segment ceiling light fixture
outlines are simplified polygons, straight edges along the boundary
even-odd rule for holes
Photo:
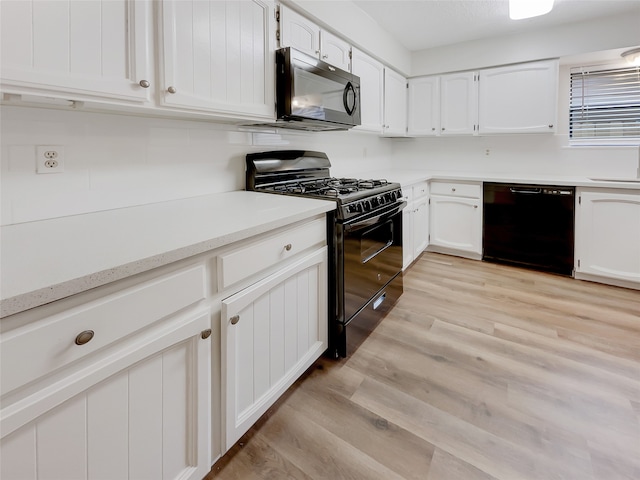
[[[622,58],[624,58],[628,63],[636,66],[640,66],[640,48],[635,48],[621,53]]]
[[[548,13],[553,9],[554,0],[509,0],[509,15],[512,20],[518,20],[543,15]]]

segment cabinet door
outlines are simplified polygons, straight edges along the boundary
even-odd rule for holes
[[[457,250],[481,254],[481,224],[482,218],[479,199],[431,195],[430,226],[430,244]]]
[[[477,78],[475,72],[464,72],[455,74],[443,75],[440,79],[440,90],[441,94],[440,111],[441,115],[440,128],[441,135],[458,135],[465,134],[467,135],[477,133],[477,114],[478,110],[477,99]]]
[[[415,202],[413,228],[413,255],[416,259],[425,249],[429,242],[429,203],[428,198],[425,197]]]
[[[414,228],[413,224],[414,216],[414,206],[412,202],[404,208],[402,216],[403,238],[403,271],[410,266],[414,259],[414,234],[413,232]]]
[[[383,135],[394,136],[406,136],[407,116],[407,82],[406,78],[392,70],[385,68],[384,73],[384,124]]]
[[[230,448],[277,399],[327,348],[328,323],[327,300],[327,249],[325,247],[301,259],[279,272],[260,281],[223,301],[222,316],[222,380],[225,391],[226,405],[222,408],[226,413],[226,449]]]
[[[207,310],[192,318],[155,328],[153,333],[135,342],[125,343],[123,348],[103,356],[101,360],[85,364],[66,377],[21,400],[3,408],[0,477],[4,479],[73,479],[78,478],[133,479],[202,479],[209,470],[211,463],[211,339],[203,340],[200,332],[211,327],[210,315]]]
[[[280,47],[292,47],[309,55],[319,58],[320,52],[320,27],[306,18],[296,12],[281,4],[280,9]]]
[[[605,192],[592,190],[590,191],[579,191],[579,202],[576,213],[575,249],[576,253],[576,272],[596,275],[612,278],[640,282],[640,192],[609,191]]]
[[[0,1],[1,87],[3,92],[38,95],[68,99],[90,100],[103,99],[143,102],[149,100],[149,85],[151,81],[149,42],[150,30],[149,26],[151,2],[142,2],[131,0],[111,0],[77,1]]]
[[[351,71],[351,47],[349,43],[342,39],[326,31],[322,30],[320,33],[320,41],[321,59],[330,64],[346,71]]]
[[[555,133],[557,106],[558,60],[551,60],[483,70],[480,72],[479,91],[479,131],[484,134],[499,133]]]
[[[360,78],[361,125],[354,128],[361,130],[373,131],[378,133],[382,132],[383,119],[384,79],[384,66],[379,62],[368,55],[354,48],[352,50],[352,73]]]
[[[187,108],[230,116],[265,118],[274,118],[274,86],[273,82],[275,61],[271,41],[273,6],[271,2],[257,0],[231,1],[164,0],[161,7],[162,82],[161,103],[166,106]]]
[[[409,79],[408,86],[408,136],[428,136],[439,135],[440,131],[440,79],[437,77],[425,77]]]

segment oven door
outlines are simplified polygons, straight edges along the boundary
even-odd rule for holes
[[[343,260],[344,264],[343,275],[343,323],[346,324],[374,299],[378,293],[402,271],[402,208],[406,205],[403,201],[390,210],[372,217],[358,220],[343,225]]]

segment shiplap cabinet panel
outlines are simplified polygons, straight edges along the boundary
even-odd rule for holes
[[[226,449],[230,448],[286,389],[318,358],[327,347],[328,326],[327,315],[327,249],[324,247],[223,301],[222,312],[222,359],[223,387],[226,391]]]
[[[43,95],[65,99],[126,101],[139,103],[150,100],[150,89],[141,87],[140,81],[152,82],[150,63],[150,38],[151,2],[128,0],[103,0],[81,1],[64,0],[50,1],[9,0],[0,2],[1,62],[0,76],[2,92]]]
[[[163,105],[230,115],[270,118],[274,117],[274,50],[272,40],[274,16],[272,2],[258,0],[228,1],[165,0],[161,4],[161,89],[160,100]]]
[[[576,258],[576,274],[589,274],[601,277],[640,283],[640,191],[626,190],[578,189],[579,202],[576,208],[575,254]]]
[[[87,361],[69,377],[51,384],[3,408],[0,459],[0,477],[4,480],[43,479],[202,479],[209,470],[211,455],[211,399],[211,341],[200,338],[201,331],[211,326],[209,310],[173,322],[112,353],[101,360]]]

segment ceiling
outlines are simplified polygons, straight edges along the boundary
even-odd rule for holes
[[[363,10],[410,51],[414,51],[463,42],[547,28],[573,22],[582,21],[621,14],[637,15],[640,27],[640,0],[555,0],[554,9],[548,14],[534,18],[514,21],[509,19],[508,0],[356,0],[353,2]]]

